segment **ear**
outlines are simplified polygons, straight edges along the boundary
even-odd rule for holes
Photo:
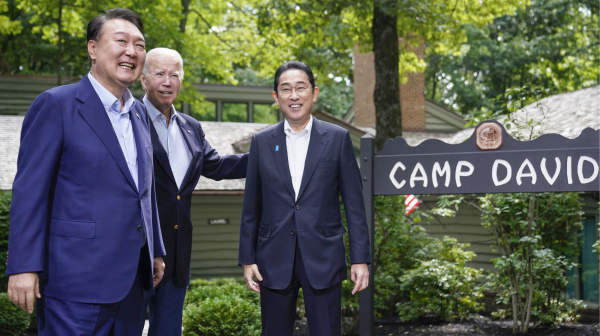
[[[144,90],[147,91],[146,84],[146,77],[142,72],[141,79],[141,83]]]
[[[316,102],[318,97],[319,92],[319,88],[317,87],[315,87],[313,91],[313,102]]]
[[[96,61],[96,57],[97,41],[93,40],[89,40],[87,45],[88,51],[88,53],[92,61]]]
[[[280,106],[279,100],[278,99],[277,92],[273,91],[273,93],[272,94],[276,104],[279,106]]]

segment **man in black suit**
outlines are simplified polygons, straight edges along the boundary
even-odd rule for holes
[[[148,52],[142,74],[141,81],[146,93],[142,100],[148,111],[154,156],[154,167],[158,210],[165,249],[167,254],[164,258],[165,270],[162,280],[158,285],[154,296],[145,298],[144,308],[150,305],[150,319],[149,336],[181,335],[183,305],[189,280],[192,240],[192,225],[190,214],[192,193],[201,175],[215,180],[245,178],[248,155],[244,154],[220,156],[211,146],[206,139],[200,123],[192,117],[177,112],[173,106],[181,87],[184,73],[183,68],[183,60],[177,51],[165,48],[157,48]]]
[[[351,279],[355,284],[353,294],[368,287],[368,265],[371,261],[368,232],[359,170],[348,131],[335,125],[318,120],[311,115],[312,106],[317,99],[319,91],[315,84],[312,72],[306,64],[299,62],[287,62],[276,71],[273,96],[286,119],[255,134],[252,138],[243,206],[240,236],[239,264],[244,267],[244,276],[248,289],[261,293],[262,336],[292,336],[299,287],[303,290],[309,329],[312,336],[328,336],[341,335],[341,281],[347,278],[344,240],[343,235],[346,231],[341,219],[339,196],[343,199],[349,231]],[[253,281],[255,275],[260,284]]]

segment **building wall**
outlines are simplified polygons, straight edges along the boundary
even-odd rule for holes
[[[194,195],[192,198],[191,217],[193,225],[193,238],[191,268],[191,278],[236,277],[242,277],[243,273],[242,268],[237,265],[238,256],[239,232],[242,209],[243,195]],[[229,224],[219,225],[208,225],[208,219],[225,218],[229,219]]]

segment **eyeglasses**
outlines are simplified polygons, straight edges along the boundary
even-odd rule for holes
[[[278,90],[280,96],[285,97],[291,96],[294,91],[299,95],[304,95],[309,92],[309,87],[307,86],[298,86],[300,87],[292,88],[287,87]]]

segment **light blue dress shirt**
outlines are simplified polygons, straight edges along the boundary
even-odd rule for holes
[[[136,145],[131,122],[131,110],[135,104],[135,100],[128,89],[123,95],[124,105],[122,109],[120,101],[109,91],[105,88],[89,72],[88,78],[99,97],[106,111],[114,130],[131,174],[136,186],[139,191],[138,182],[138,166]]]
[[[144,95],[143,102],[147,109],[150,118],[157,132],[161,144],[167,153],[171,170],[178,188],[180,189],[184,178],[189,166],[192,156],[190,151],[185,141],[183,133],[185,131],[179,127],[178,120],[185,125],[187,120],[180,118],[174,107],[171,105],[171,116],[168,128],[166,124],[166,117],[152,105],[152,103]]]

